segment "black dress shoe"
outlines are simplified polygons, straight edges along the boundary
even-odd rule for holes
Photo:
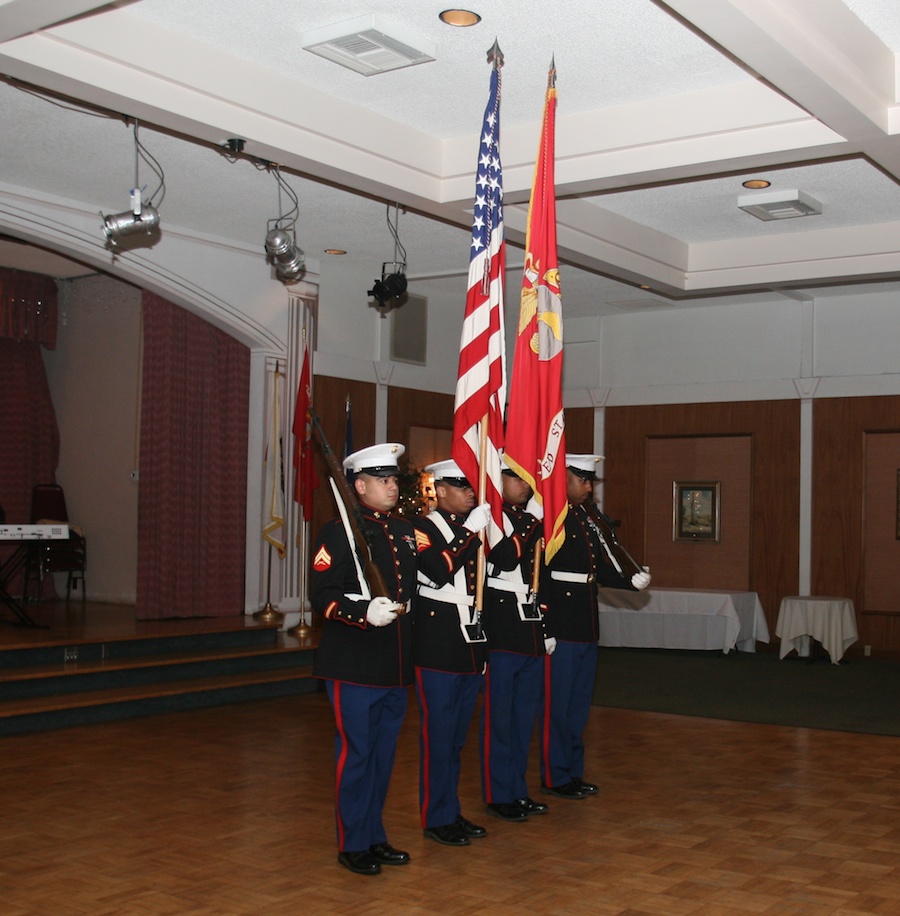
[[[593,795],[599,793],[599,787],[595,784],[586,782],[578,776],[572,779],[571,784],[577,787],[584,795]]]
[[[473,823],[461,815],[456,818],[455,824],[465,836],[471,839],[476,838],[482,838],[486,837],[488,832],[485,827],[477,825]]]
[[[405,865],[411,860],[408,852],[398,850],[391,846],[388,842],[372,845],[369,851],[376,860],[382,864],[387,865]]]
[[[361,851],[342,851],[338,853],[338,862],[351,871],[357,874],[366,875],[375,875],[381,873],[381,866],[372,853],[368,850]]]
[[[487,812],[495,817],[509,821],[525,821],[528,817],[528,812],[516,802],[508,803],[492,803],[486,805]]]
[[[426,838],[430,838],[444,845],[453,846],[464,846],[470,844],[470,840],[456,823],[424,829],[423,833]]]
[[[542,791],[560,798],[567,799],[584,799],[586,796],[584,792],[571,782],[566,784],[557,786],[552,786],[542,785]]]
[[[525,797],[515,800],[515,804],[521,808],[528,815],[538,815],[546,813],[548,809],[548,805],[543,803],[536,802],[529,797]]]

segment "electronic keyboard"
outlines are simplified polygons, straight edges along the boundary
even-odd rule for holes
[[[22,540],[67,539],[69,535],[69,526],[65,524],[36,524],[32,525],[0,525],[0,541]]]

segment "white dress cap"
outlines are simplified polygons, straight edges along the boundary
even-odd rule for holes
[[[579,476],[589,480],[596,479],[597,464],[604,459],[604,456],[591,454],[570,454],[566,453],[566,466]]]
[[[431,464],[425,467],[425,472],[433,474],[434,481],[447,480],[452,482],[457,481],[466,481],[466,485],[468,485],[465,475],[454,460],[448,459]]]
[[[405,452],[405,447],[398,443],[383,443],[365,448],[355,452],[345,458],[342,463],[345,470],[351,470],[355,473],[365,473],[373,476],[384,477],[395,476],[399,474],[398,460]]]

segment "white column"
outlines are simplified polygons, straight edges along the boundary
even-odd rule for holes
[[[811,300],[800,303],[801,330],[800,377],[793,380],[801,402],[800,425],[800,498],[798,584],[800,595],[809,595],[811,590],[812,510],[813,417],[813,399],[819,380],[815,375],[815,301]]]

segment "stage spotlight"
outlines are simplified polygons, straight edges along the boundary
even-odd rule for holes
[[[131,206],[129,210],[114,214],[100,214],[103,221],[101,226],[108,248],[115,249],[122,238],[141,235],[152,236],[160,227],[160,215],[154,203],[158,195],[160,202],[165,193],[165,182],[163,170],[158,161],[144,148],[139,139],[139,122],[135,120],[133,130],[135,153],[135,182],[130,192]],[[140,158],[144,160],[159,177],[159,185],[150,197],[145,201],[143,197],[143,188],[140,183],[139,172]]]
[[[406,251],[399,239],[398,225],[399,219],[399,204],[387,204],[387,222],[388,228],[394,240],[394,262],[383,262],[381,280],[374,281],[372,289],[367,291],[367,295],[376,300],[376,307],[383,313],[387,311],[392,307],[400,307],[405,301],[405,294],[407,289],[406,264]],[[391,209],[393,205],[394,211],[393,223],[391,219]]]
[[[289,232],[281,228],[274,228],[267,233],[265,243],[266,252],[270,256],[278,278],[285,280],[296,280],[303,273],[305,265],[304,252],[297,247]]]
[[[102,229],[109,245],[114,247],[122,237],[136,235],[142,233],[149,235],[160,226],[160,217],[158,211],[150,205],[142,205],[138,212],[131,210],[116,214],[105,215],[101,214],[103,221]]]
[[[298,280],[305,270],[305,254],[296,243],[296,219],[299,212],[299,202],[296,194],[281,175],[280,166],[276,164],[267,164],[266,168],[271,170],[276,180],[278,192],[279,217],[268,221],[268,229],[265,240],[265,249],[268,257],[275,269],[276,276],[281,280],[291,282]],[[286,211],[283,203],[282,194],[286,195],[291,207]]]
[[[379,307],[385,307],[393,299],[400,299],[405,293],[407,289],[407,279],[404,272],[406,268],[405,263],[395,262],[387,262],[383,264],[381,280],[374,281],[372,290],[367,291],[367,295],[373,298],[379,303]],[[394,267],[393,273],[388,269]]]

